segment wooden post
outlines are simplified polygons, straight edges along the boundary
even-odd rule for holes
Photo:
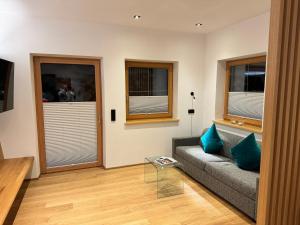
[[[261,171],[260,181],[257,225],[300,225],[300,83],[300,0],[272,0],[271,9],[271,21],[269,35],[268,67],[267,72],[265,107],[263,129],[263,141]]]
[[[2,151],[1,142],[0,145],[0,160],[3,160],[4,158],[3,149]]]

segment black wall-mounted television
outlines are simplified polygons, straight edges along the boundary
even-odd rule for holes
[[[3,112],[13,109],[14,105],[14,63],[3,59],[0,59],[0,113]]]

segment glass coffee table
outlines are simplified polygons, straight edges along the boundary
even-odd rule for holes
[[[183,167],[181,166],[183,165],[178,162],[173,163],[168,165],[162,165],[154,161],[162,156],[155,156],[153,157],[146,157],[145,159],[144,170],[144,177],[145,183],[156,183],[157,191],[157,198],[161,198],[180,194],[184,193],[184,183],[182,175],[178,168]]]

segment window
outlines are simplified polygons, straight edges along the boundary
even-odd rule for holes
[[[172,90],[173,78],[173,63],[154,63],[146,62],[126,61],[125,65],[126,75],[126,109],[127,113],[126,119],[129,120],[140,119],[163,118],[172,118],[172,108],[173,94]]]
[[[265,77],[266,65],[266,56],[258,57],[227,62],[226,82],[225,91],[225,106],[224,119],[239,121],[252,125],[261,126],[262,122],[263,111],[264,97]]]

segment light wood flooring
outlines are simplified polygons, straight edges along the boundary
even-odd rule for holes
[[[199,184],[187,176],[182,174],[185,180],[184,194],[165,198],[157,199],[156,194],[155,184],[145,184],[144,181],[143,165],[135,166],[116,169],[106,170],[98,168],[87,169],[43,175],[40,179],[31,181],[17,215],[14,224],[19,225],[95,225],[213,225],[246,225],[255,223],[249,219]]]

